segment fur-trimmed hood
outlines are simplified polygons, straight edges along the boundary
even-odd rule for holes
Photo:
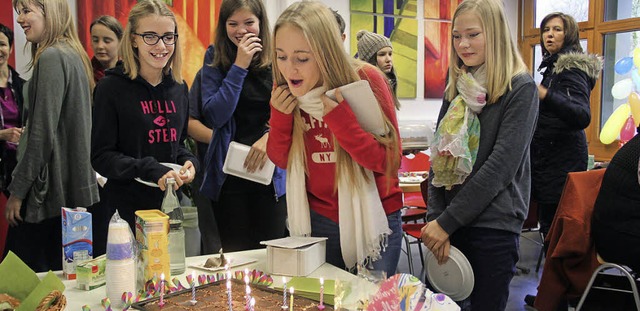
[[[559,55],[558,59],[555,64],[555,67],[553,71],[554,74],[558,74],[565,70],[576,69],[580,70],[584,72],[593,79],[597,79],[603,67],[603,61],[602,57],[594,54],[588,54],[582,53],[572,52],[570,53],[566,53]]]

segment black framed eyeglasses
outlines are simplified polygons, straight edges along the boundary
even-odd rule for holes
[[[150,46],[156,45],[159,41],[161,38],[165,45],[174,45],[176,41],[178,38],[178,34],[176,33],[171,33],[165,34],[161,36],[154,33],[141,33],[143,34],[133,32],[133,34],[142,37],[143,41],[148,45],[152,45]]]

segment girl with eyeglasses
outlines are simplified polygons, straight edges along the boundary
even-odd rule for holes
[[[66,0],[13,0],[13,6],[17,14],[17,21],[30,45],[32,77],[24,86],[25,96],[21,118],[24,126],[17,148],[17,164],[13,172],[13,178],[8,188],[10,194],[4,215],[11,226],[8,233],[7,248],[15,253],[36,272],[61,269],[61,207],[84,207],[92,205],[99,200],[95,174],[90,165],[91,93],[93,79],[90,61],[79,40],[71,11]]]
[[[267,123],[270,115],[269,101],[272,84],[271,55],[265,49],[269,46],[271,39],[266,10],[261,0],[224,0],[221,5],[215,37],[213,61],[202,66],[202,93],[203,117],[212,127],[214,133],[206,155],[207,162],[201,192],[212,200],[213,211],[217,222],[222,244],[225,251],[230,251],[260,248],[260,241],[284,237],[285,231],[286,207],[284,197],[284,173],[276,168],[271,185],[265,185],[223,173],[222,168],[231,140],[252,147],[244,163],[247,171],[252,172],[261,169],[267,161],[266,144],[269,135]]]
[[[187,134],[188,106],[188,89],[181,76],[181,63],[180,44],[176,19],[170,9],[161,0],[145,0],[137,3],[130,11],[120,50],[122,61],[99,82],[94,93],[95,118],[92,133],[92,163],[95,170],[108,179],[103,192],[103,205],[113,213],[117,207],[121,217],[127,221],[133,230],[136,210],[160,208],[167,178],[174,178],[178,187],[191,182],[195,175],[198,162],[183,144]],[[160,162],[174,163],[183,166],[178,172],[173,170]],[[139,182],[135,179],[155,183],[158,188]]]

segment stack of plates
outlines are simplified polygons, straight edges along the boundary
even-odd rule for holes
[[[461,301],[470,296],[474,286],[474,274],[471,265],[463,253],[453,246],[450,247],[449,259],[445,264],[439,265],[437,260],[433,253],[428,251],[425,266],[428,281],[436,291],[447,295],[455,301]]]

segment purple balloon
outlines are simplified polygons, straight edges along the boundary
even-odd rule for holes
[[[633,67],[633,57],[623,57],[617,61],[614,67],[615,72],[621,75],[628,73]]]

